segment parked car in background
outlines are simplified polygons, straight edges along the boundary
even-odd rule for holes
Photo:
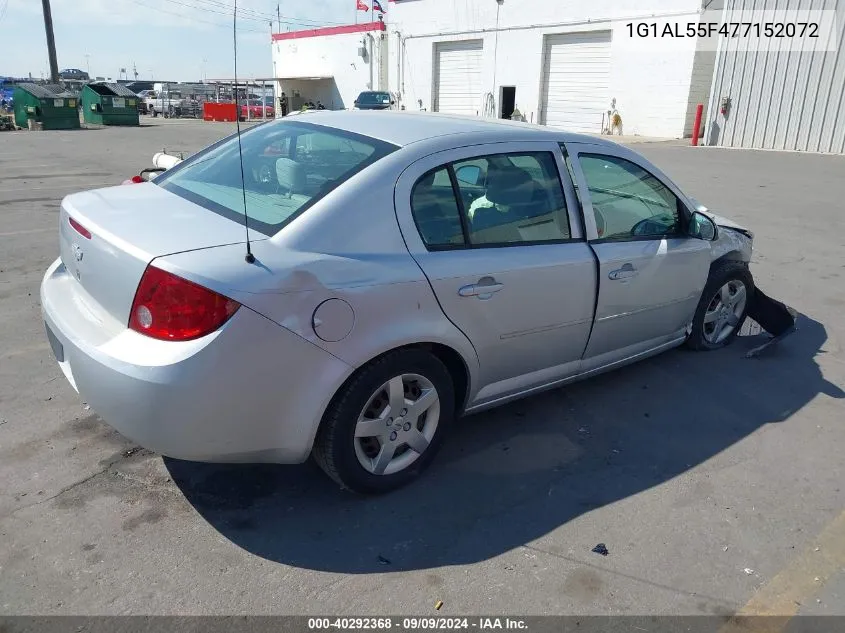
[[[246,103],[242,103],[240,106],[240,114],[242,119],[260,119],[265,118],[269,119],[275,117],[275,111],[272,105],[267,105],[263,104],[261,99],[251,99]]]
[[[182,96],[181,92],[168,90],[152,90],[147,92],[147,96],[144,100],[147,112],[153,116],[163,115],[165,118],[181,116],[184,104],[184,100]]]
[[[528,124],[417,113],[325,111],[283,118],[224,140],[172,166],[149,182],[70,195],[60,204],[60,257],[47,269],[40,289],[47,335],[61,370],[83,399],[123,435],[166,456],[199,461],[297,463],[311,456],[343,487],[364,492],[383,492],[411,482],[433,459],[454,419],[643,359],[685,343],[694,350],[714,350],[729,344],[740,330],[755,288],[749,268],[753,235],[745,228],[708,212],[642,155],[606,140]]]
[[[395,102],[389,92],[383,91],[365,91],[360,93],[354,102],[355,108],[361,110],[384,110],[391,109]]]
[[[151,98],[152,94],[154,99],[154,91],[150,89],[145,89],[138,92],[138,108],[140,113],[145,114],[149,114],[147,99]]]
[[[87,81],[91,80],[89,74],[85,71],[78,69],[64,69],[59,72],[60,79],[65,80]]]

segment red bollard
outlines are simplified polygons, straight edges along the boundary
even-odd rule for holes
[[[703,104],[698,104],[694,123],[693,134],[691,144],[693,146],[697,146],[698,144],[703,114]]]

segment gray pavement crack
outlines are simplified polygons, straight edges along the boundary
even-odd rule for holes
[[[720,598],[698,592],[693,592],[685,590],[675,586],[671,586],[656,582],[643,577],[611,569],[598,565],[590,563],[580,559],[549,551],[543,549],[533,545],[524,545],[523,547],[530,550],[583,566],[589,567],[597,571],[606,573],[647,585],[655,588],[690,597],[702,598],[706,599],[716,605],[722,606],[734,613],[739,607],[739,605],[729,603]]]
[[[126,456],[122,455],[107,462],[102,469],[97,471],[86,477],[62,488],[54,494],[48,497],[39,500],[39,501],[18,507],[0,516],[0,521],[3,521],[26,509],[38,506],[56,499],[69,492],[87,483],[95,478],[108,472],[114,465],[127,458]],[[131,455],[137,454],[137,446],[125,451]]]

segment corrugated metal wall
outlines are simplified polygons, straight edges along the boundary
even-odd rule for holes
[[[834,52],[801,53],[800,41],[783,38],[771,40],[757,51],[743,52],[733,43],[718,52],[705,133],[707,144],[735,147],[777,149],[832,153],[845,153],[845,21],[845,0],[727,0],[725,8],[725,21],[731,21],[731,11],[794,10],[837,10],[838,43]],[[731,97],[731,106],[727,117],[720,115],[720,105],[723,97]]]

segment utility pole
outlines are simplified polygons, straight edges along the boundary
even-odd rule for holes
[[[51,83],[59,83],[59,74],[56,51],[51,11],[50,0],[42,0],[43,15],[44,19],[50,68]]]
[[[280,10],[280,6],[281,5],[277,4],[277,13],[278,29],[280,33],[281,31],[281,23]],[[271,33],[272,31],[272,24],[271,26]]]

